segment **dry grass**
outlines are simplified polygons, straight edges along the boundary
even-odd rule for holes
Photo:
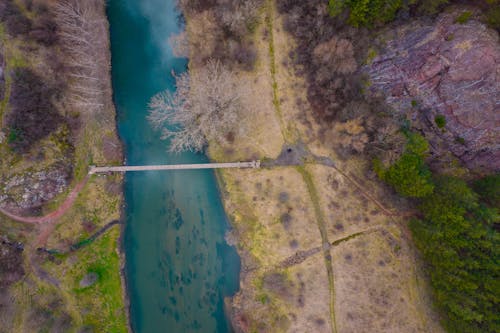
[[[429,309],[414,296],[420,292],[415,284],[413,261],[409,259],[411,255],[407,242],[386,231],[381,231],[365,235],[340,245],[332,250],[336,285],[336,312],[339,332],[440,332],[439,327],[434,322],[435,318],[428,318]],[[398,232],[397,228],[391,231]]]
[[[229,214],[238,215],[242,207],[247,207],[244,214],[252,216],[253,221],[249,221],[242,216],[237,226],[239,230],[247,228],[246,222],[253,224],[253,232],[240,234],[240,238],[247,250],[265,267],[273,267],[288,257],[293,255],[299,250],[306,250],[314,247],[321,246],[321,238],[319,234],[314,215],[314,209],[307,193],[307,189],[299,173],[294,168],[276,168],[271,170],[231,171],[224,172],[225,189],[229,192]]]
[[[252,332],[441,332],[428,298],[428,290],[419,268],[411,242],[405,236],[404,221],[389,217],[371,198],[394,212],[402,206],[366,171],[369,163],[362,156],[343,161],[337,158],[335,141],[328,145],[321,141],[320,128],[312,117],[311,109],[307,101],[305,81],[296,75],[288,55],[295,47],[293,40],[282,28],[282,18],[273,10],[268,8],[261,16],[262,25],[255,31],[254,42],[259,52],[255,71],[240,75],[241,80],[252,80],[253,92],[246,102],[254,112],[242,121],[242,127],[254,128],[243,136],[236,135],[234,144],[224,147],[212,144],[210,148],[211,158],[220,161],[269,157],[276,156],[284,143],[301,140],[312,153],[333,158],[341,172],[333,168],[311,164],[301,169],[302,174],[294,167],[254,170],[224,170],[219,173],[223,191],[225,208],[233,223],[239,253],[242,257],[242,270],[241,291],[230,301],[238,326]],[[299,252],[322,246],[321,227],[325,230],[324,239],[334,246],[330,249],[331,261],[327,252],[317,252],[301,262],[285,269],[279,268],[279,263]],[[361,189],[347,179],[345,174],[357,181]],[[188,19],[188,27],[197,25],[196,21]],[[266,22],[266,15],[272,18],[272,22]],[[368,192],[370,197],[363,196],[363,191]],[[265,30],[273,28],[272,34]],[[333,295],[335,304],[330,304]]]
[[[322,332],[331,332],[329,301],[329,291],[328,280],[323,258],[319,254],[298,265],[289,268],[289,274],[298,284],[298,291],[293,303],[289,301],[286,305],[289,310],[289,316],[291,323],[288,332]]]
[[[337,172],[332,168],[319,165],[311,165],[307,167],[313,176],[319,195],[320,203],[325,216],[325,226],[327,230],[329,240],[331,241],[365,230],[378,226],[386,226],[390,224],[390,219],[371,201],[364,197],[358,189],[344,177]]]

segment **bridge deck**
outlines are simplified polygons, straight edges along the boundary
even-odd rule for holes
[[[113,166],[103,167],[91,166],[88,174],[115,172],[144,171],[161,170],[182,170],[205,169],[232,168],[260,168],[260,161],[251,161],[249,162],[219,163],[191,164],[183,164],[161,165],[133,166]]]

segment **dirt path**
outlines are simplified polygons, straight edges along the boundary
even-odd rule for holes
[[[39,224],[56,221],[58,219],[67,212],[67,211],[72,205],[76,199],[78,195],[89,180],[89,176],[88,175],[74,187],[64,202],[54,211],[44,216],[36,217],[30,217],[22,216],[11,213],[0,207],[0,212],[11,219],[20,222],[34,224]]]

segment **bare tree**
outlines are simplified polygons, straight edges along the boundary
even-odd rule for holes
[[[263,4],[263,0],[233,0],[229,1],[225,0],[218,0],[218,9],[216,12],[222,25],[235,35],[241,38],[247,34],[250,27],[255,24],[258,16],[258,12]]]
[[[105,78],[109,70],[107,62],[102,50],[106,49],[107,24],[101,15],[102,5],[101,0],[63,0],[55,3],[56,20],[59,26],[59,34],[67,60],[66,64],[70,69],[70,78],[69,97],[72,105],[80,109],[84,109],[91,113],[96,113],[104,107],[103,100],[103,95],[108,87]]]
[[[346,39],[340,39],[334,36],[333,38],[316,46],[313,51],[313,63],[326,72],[331,73],[349,74],[355,72],[357,65],[354,55],[354,51],[352,43]],[[317,74],[321,76],[321,72]]]
[[[173,93],[167,90],[156,95],[152,98],[149,105],[150,111],[148,119],[156,129],[161,129],[163,139],[171,139],[170,152],[193,151],[202,151],[209,141],[225,142],[227,134],[237,128],[239,118],[244,108],[240,101],[246,89],[236,80],[235,75],[218,61],[210,60],[195,76],[191,77],[186,73],[176,76],[176,91]]]

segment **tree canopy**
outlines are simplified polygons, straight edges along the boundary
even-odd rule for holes
[[[383,24],[393,20],[397,12],[403,4],[403,0],[329,0],[329,8],[331,16],[339,16],[344,10],[349,10],[349,23],[356,27],[363,26],[372,26],[376,24]]]
[[[447,318],[444,322],[446,328],[451,332],[500,332],[500,315],[498,314],[500,291],[500,236],[493,226],[500,222],[497,208],[487,207],[479,202],[479,196],[462,180],[451,177],[441,177],[436,180],[435,191],[424,199],[420,206],[424,218],[412,221],[411,227],[417,245],[423,254],[429,266],[428,270],[435,295],[436,304],[444,311]]]
[[[443,323],[449,332],[500,332],[500,315],[497,310],[500,306],[500,236],[498,232],[500,225],[499,205],[500,193],[500,175],[492,175],[476,181],[472,188],[463,180],[456,177],[433,175],[425,164],[424,157],[429,146],[422,136],[409,132],[407,136],[408,140],[403,155],[385,170],[379,166],[377,171],[380,177],[389,184],[401,195],[411,198],[417,198],[421,217],[412,220],[410,225],[416,245],[424,256],[434,293],[437,306],[442,310],[444,317]]]
[[[159,93],[152,98],[149,105],[150,111],[148,118],[154,127],[161,130],[163,139],[170,139],[170,151],[175,152],[188,151],[201,152],[210,140],[224,142],[229,132],[236,128],[242,112],[243,106],[240,99],[244,93],[245,86],[237,83],[233,73],[219,62],[211,60],[194,76],[190,76],[186,73],[176,76],[176,89],[174,93],[168,90]]]
[[[425,163],[424,158],[428,150],[428,144],[424,138],[420,135],[415,133],[406,133],[408,140],[405,151],[397,161],[385,170],[379,170],[379,176],[396,190],[400,194],[406,197],[421,198],[426,196],[433,192],[434,186],[432,182],[432,174]]]

